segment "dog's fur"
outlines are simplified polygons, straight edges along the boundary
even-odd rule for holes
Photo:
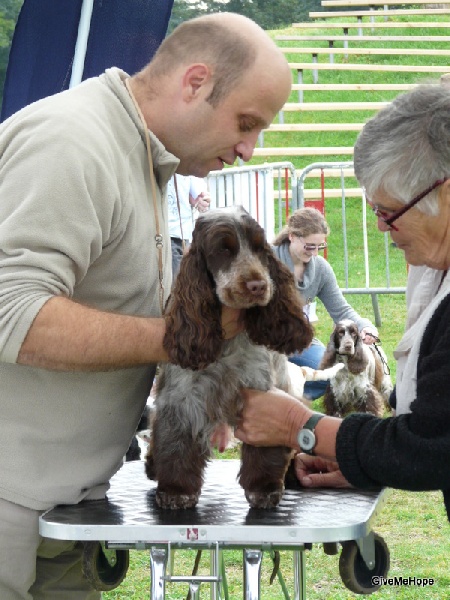
[[[234,425],[242,409],[241,388],[267,390],[275,386],[291,392],[290,378],[295,371],[287,365],[286,354],[302,350],[311,342],[313,331],[305,317],[292,274],[274,255],[265,238],[264,231],[243,208],[232,209],[217,209],[199,217],[194,230],[192,244],[182,261],[166,311],[166,331],[164,343],[170,362],[162,366],[159,376],[146,470],[148,477],[157,481],[156,500],[161,507],[178,509],[196,506],[201,490],[204,469],[210,456],[210,438],[217,425]],[[262,508],[276,506],[280,500],[284,489],[284,476],[291,457],[291,450],[285,447],[263,448],[242,444],[239,481],[251,506]],[[221,322],[222,305],[244,310],[245,331],[230,340],[224,340]]]
[[[331,378],[324,397],[325,414],[342,417],[352,412],[367,412],[382,417],[386,408],[389,409],[388,399],[393,388],[391,378],[386,372],[387,359],[380,347],[364,344],[360,336],[356,323],[347,319],[337,323],[334,328],[321,363],[321,368],[328,368],[338,363],[343,363],[346,367]]]

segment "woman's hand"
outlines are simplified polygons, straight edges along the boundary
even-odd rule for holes
[[[296,434],[312,413],[309,409],[300,402],[288,394],[278,389],[273,389],[266,392],[252,389],[245,389],[241,391],[244,403],[244,408],[235,428],[235,436],[243,442],[256,446],[285,446],[297,448]]]
[[[364,344],[371,345],[374,343],[376,343],[380,342],[380,340],[378,336],[378,333],[374,328],[370,327],[366,327],[361,330],[360,335],[361,338]]]
[[[295,471],[298,479],[303,487],[314,488],[322,487],[341,488],[352,488],[351,484],[346,480],[339,469],[337,462],[327,459],[302,453],[298,453],[295,458]]]

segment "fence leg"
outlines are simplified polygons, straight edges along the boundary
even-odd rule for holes
[[[377,294],[371,294],[372,302],[373,309],[375,318],[375,324],[378,328],[382,324],[381,317],[379,309],[378,298]]]

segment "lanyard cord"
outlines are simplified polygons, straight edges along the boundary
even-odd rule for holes
[[[175,193],[176,197],[178,214],[180,227],[181,236],[182,248],[184,254],[185,248],[185,242],[183,233],[183,229],[182,222],[180,205],[178,187],[176,174],[173,176],[174,182]]]
[[[156,183],[151,152],[150,138],[146,122],[141,110],[130,88],[129,79],[125,79],[125,86],[131,98],[144,127],[146,147],[151,185],[152,189],[156,231],[155,240],[156,247],[158,251],[159,290],[159,296],[161,311],[162,314],[164,311],[164,293],[163,270],[163,257],[162,253],[163,245],[163,237],[160,231],[160,224],[157,206],[157,194]]]

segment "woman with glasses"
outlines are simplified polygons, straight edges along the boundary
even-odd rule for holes
[[[450,517],[450,283],[450,118],[450,89],[437,83],[419,86],[400,96],[366,123],[358,138],[354,150],[355,175],[364,189],[377,218],[378,229],[389,234],[410,265],[406,295],[407,313],[405,332],[394,353],[397,363],[395,396],[396,414],[387,418],[355,413],[342,420],[313,413],[289,395],[276,391],[263,393],[252,390],[244,393],[245,409],[234,435],[243,441],[257,445],[285,445],[297,449],[296,471],[301,484],[308,487],[347,487],[370,488],[384,486],[414,491],[441,489],[449,521]]]
[[[311,322],[317,321],[316,308],[316,298],[320,299],[334,322],[347,318],[356,322],[365,343],[371,344],[377,339],[378,333],[376,327],[367,319],[363,318],[348,304],[339,287],[332,267],[319,253],[327,247],[326,239],[330,232],[328,225],[321,212],[313,208],[302,208],[293,213],[285,226],[273,242],[275,255],[293,272],[298,290],[305,302],[305,312]],[[318,339],[314,339],[311,345],[301,353],[297,353],[290,357],[290,361],[300,366],[307,366],[317,370],[326,348]],[[323,395],[327,385],[326,381],[306,382],[304,393],[307,399],[314,400]]]

